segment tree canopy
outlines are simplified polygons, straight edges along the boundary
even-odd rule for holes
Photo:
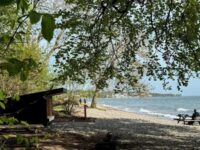
[[[138,77],[149,76],[149,80],[154,80],[158,79],[164,81],[164,86],[167,85],[169,79],[177,80],[178,88],[182,86],[187,86],[189,78],[195,76],[199,76],[199,69],[200,65],[199,60],[199,22],[200,18],[199,13],[199,8],[200,4],[199,0],[176,1],[170,0],[159,1],[143,0],[110,0],[106,1],[102,0],[88,1],[82,1],[66,0],[66,9],[60,11],[61,21],[58,27],[66,29],[67,40],[56,56],[58,70],[61,78],[70,78],[74,80],[80,81],[93,77],[95,72],[102,69],[102,66],[106,66],[106,73],[108,73],[110,78],[116,78],[123,82],[120,78],[125,77],[130,83],[137,83]],[[145,54],[145,57],[140,55]]]
[[[32,22],[35,17],[33,13],[36,8],[36,4],[25,0],[13,1],[0,1],[0,37],[0,43],[1,41],[0,50],[0,103],[0,107],[5,109],[6,97],[10,96],[14,96],[14,99],[18,97],[17,95],[40,90],[44,90],[50,87],[50,76],[47,65],[46,60],[39,47],[39,43],[34,42],[32,30],[30,23],[34,24],[39,21]],[[53,22],[50,28],[48,25],[48,35],[44,35],[43,37],[48,40],[52,39],[54,29],[50,29],[55,23],[54,19],[51,15],[47,14],[39,14],[40,17],[45,20],[42,24],[46,27],[49,22],[50,18],[52,18]],[[41,32],[44,33],[44,31]]]
[[[190,77],[199,76],[199,69],[200,65],[199,58],[199,10],[200,0],[189,0],[183,1],[179,0],[175,1],[171,0],[158,1],[144,0],[98,0],[86,1],[66,0],[59,12],[52,10],[48,10],[48,13],[40,9],[37,9],[37,3],[41,2],[23,0],[11,0],[7,1],[1,1],[1,6],[10,5],[16,5],[18,11],[17,15],[19,15],[17,29],[23,23],[24,19],[30,19],[31,24],[41,23],[41,30],[42,34],[47,41],[51,41],[53,34],[55,28],[60,29],[66,34],[56,56],[56,70],[59,75],[59,79],[63,80],[70,79],[82,83],[98,74],[97,70],[103,70],[104,77],[103,81],[110,79],[118,79],[119,85],[124,83],[124,77],[128,82],[129,86],[135,87],[135,86],[143,76],[148,76],[150,80],[160,79],[164,81],[164,85],[167,85],[168,79],[177,80],[178,86],[187,86]],[[104,82],[99,82],[98,86],[103,87],[107,84]],[[13,37],[12,35],[7,44],[7,48],[15,35],[15,31]]]

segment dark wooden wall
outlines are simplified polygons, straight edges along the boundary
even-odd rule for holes
[[[6,110],[0,109],[0,115],[13,116],[19,120],[20,121],[26,121],[30,124],[42,124],[47,125],[48,121],[47,117],[53,115],[52,112],[52,95],[55,95],[60,93],[64,91],[64,89],[60,88],[62,89],[56,89],[54,90],[41,92],[24,95],[20,96],[20,100],[19,101],[13,100],[10,98],[8,98],[8,101],[6,105]]]
[[[39,96],[29,97],[31,96],[22,96],[20,99],[20,101],[16,101],[9,99],[8,98],[8,102],[6,105],[6,110],[0,110],[0,113],[6,115],[10,116],[14,116],[16,118],[20,121],[26,121],[31,124],[46,124],[47,122],[46,117],[47,113],[46,106],[46,100]]]

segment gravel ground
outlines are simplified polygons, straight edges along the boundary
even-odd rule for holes
[[[95,109],[87,108],[87,116],[91,118],[96,118],[96,121],[71,121],[53,122],[51,126],[50,125],[51,130],[60,133],[72,134],[76,134],[81,136],[87,138],[87,143],[93,145],[89,148],[93,149],[96,142],[97,143],[102,143],[103,140],[108,132],[112,132],[112,137],[111,141],[115,141],[118,149],[200,149],[200,125],[190,125],[177,124],[176,121],[158,117],[131,113],[111,108],[105,107],[102,109]],[[79,107],[76,112],[75,116],[83,116],[83,108]]]

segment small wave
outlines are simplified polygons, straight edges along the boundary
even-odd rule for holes
[[[163,117],[170,118],[172,119],[178,117],[175,115],[167,114],[163,114]]]
[[[149,114],[161,117],[169,118],[173,119],[171,118],[176,118],[177,116],[169,114],[165,114],[153,112],[151,113],[149,113]]]
[[[102,105],[106,107],[111,107],[111,105],[103,104]]]
[[[102,106],[107,107],[118,109],[122,109],[118,106],[115,106],[107,104],[102,104]]]
[[[145,113],[151,115],[163,117],[168,118],[176,118],[176,116],[175,115],[167,114],[158,113],[156,112],[152,112],[152,111],[141,108],[140,111],[140,112]]]
[[[188,109],[182,108],[178,108],[177,111],[180,112],[185,112],[190,110]]]
[[[145,113],[151,113],[151,111],[146,109],[141,108],[139,111]]]

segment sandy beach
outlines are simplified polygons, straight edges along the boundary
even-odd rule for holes
[[[198,124],[194,125],[184,125],[181,123],[177,124],[175,120],[140,114],[127,112],[112,108],[106,107],[100,107],[100,109],[95,109],[87,108],[87,118],[96,118],[95,121],[84,121],[56,122],[52,123],[51,128],[52,130],[57,132],[78,134],[89,139],[88,143],[81,143],[84,144],[91,144],[91,150],[94,145],[102,140],[108,132],[111,132],[114,140],[118,142],[118,148],[121,149],[200,149],[200,127]],[[75,115],[78,116],[84,116],[83,107],[77,107]]]

